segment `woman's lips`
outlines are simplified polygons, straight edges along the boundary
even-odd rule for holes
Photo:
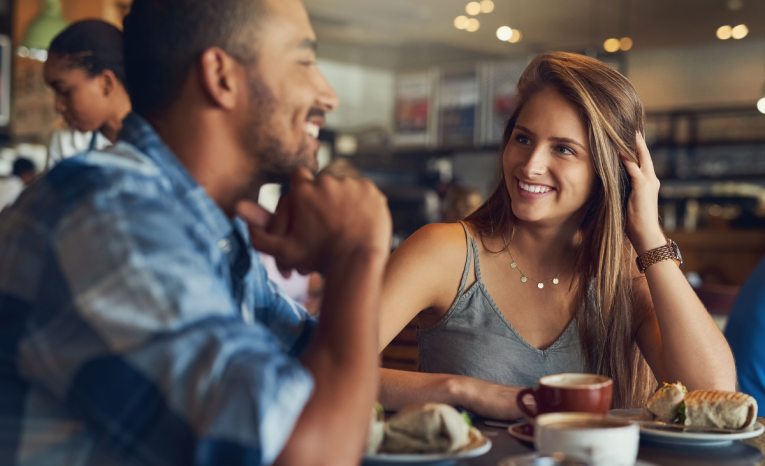
[[[556,190],[550,186],[523,182],[516,177],[516,185],[518,193],[523,198],[533,200],[542,198],[552,194]],[[538,192],[530,192],[533,191],[540,191]]]

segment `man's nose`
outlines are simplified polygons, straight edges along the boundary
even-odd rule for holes
[[[337,108],[339,104],[339,99],[336,93],[332,87],[320,71],[318,74],[318,89],[317,106],[319,107],[328,113]]]

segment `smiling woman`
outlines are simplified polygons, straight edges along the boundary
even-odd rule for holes
[[[566,372],[586,372],[606,375],[614,380],[614,408],[635,407],[644,402],[657,381],[681,380],[695,388],[734,389],[735,379],[732,356],[724,339],[674,261],[649,262],[668,246],[658,222],[658,183],[644,139],[644,111],[631,82],[599,60],[558,51],[537,57],[525,70],[518,85],[518,104],[504,131],[499,185],[484,205],[459,224],[437,224],[424,227],[398,248],[391,258],[386,274],[381,323],[380,350],[415,316],[422,374],[382,370],[381,402],[389,410],[415,402],[438,401],[462,406],[483,416],[509,419],[521,417],[515,401],[520,386],[535,386],[541,376]],[[644,277],[634,261],[636,255],[648,264]]]

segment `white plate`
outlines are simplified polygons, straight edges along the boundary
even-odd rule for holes
[[[482,455],[488,452],[492,446],[492,442],[486,437],[485,443],[473,449],[455,453],[433,454],[388,454],[384,453],[364,456],[364,465],[367,466],[412,464],[421,465],[449,464],[454,462],[459,459],[474,458]]]
[[[505,458],[497,466],[533,466],[536,464],[536,460],[540,458],[536,452],[528,454]],[[638,459],[634,466],[658,466],[658,465]]]
[[[675,432],[659,430],[646,426],[640,426],[641,438],[655,442],[678,445],[693,446],[724,446],[732,444],[733,441],[747,439],[760,436],[765,432],[765,427],[760,422],[756,422],[753,427],[749,430],[738,433],[724,433],[680,432]],[[629,410],[610,410],[609,416],[624,419],[643,419],[643,413],[641,409],[631,409]]]

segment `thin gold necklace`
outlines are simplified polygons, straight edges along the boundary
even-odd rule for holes
[[[537,282],[537,286],[540,290],[544,288],[544,283],[550,280],[554,286],[560,283],[559,277],[563,271],[565,271],[567,267],[565,267],[557,274],[552,278],[540,281],[534,280],[532,279],[524,273],[522,271],[515,260],[512,254],[508,248],[508,252],[510,255],[512,260],[511,267],[518,270],[521,275],[521,282],[525,283],[530,280],[533,282]]]

